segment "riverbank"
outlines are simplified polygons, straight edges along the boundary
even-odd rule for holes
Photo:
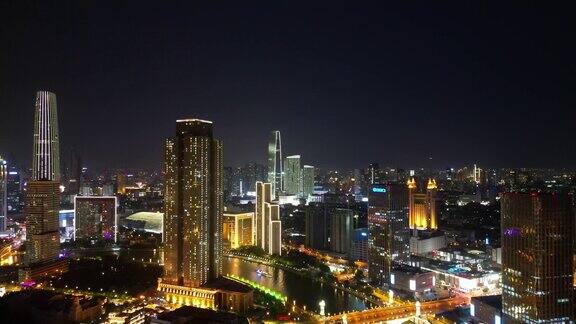
[[[271,262],[265,258],[248,255],[234,254],[227,254],[226,257],[235,258],[245,261],[269,266],[279,268],[307,278],[316,282],[327,285],[336,289],[354,296],[361,299],[369,306],[383,306],[382,302],[376,298],[370,297],[363,293],[349,288],[343,284],[339,284],[325,280],[321,277],[319,278],[308,270],[294,268],[283,265],[276,262]]]

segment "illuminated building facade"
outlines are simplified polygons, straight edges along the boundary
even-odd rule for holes
[[[4,231],[6,230],[7,214],[7,186],[8,180],[7,163],[0,155],[0,232]]]
[[[436,201],[437,187],[436,182],[433,178],[428,180],[425,192],[418,192],[417,183],[414,178],[410,178],[407,183],[409,194],[409,225],[410,229],[426,230],[427,229],[437,229]]]
[[[234,249],[241,247],[241,246],[254,245],[253,240],[253,223],[254,213],[250,212],[246,213],[224,213],[223,217],[224,221],[223,226],[223,237],[224,245]]]
[[[340,208],[336,208],[331,216],[331,231],[330,240],[331,250],[337,253],[349,254],[350,248],[353,226],[353,211],[349,209]]]
[[[285,157],[284,170],[284,190],[287,195],[297,195],[301,192],[300,188],[301,180],[301,159],[300,155],[294,155]]]
[[[308,196],[313,194],[314,192],[314,188],[315,170],[314,166],[306,165],[304,165],[302,171],[302,193],[304,197],[308,197]]]
[[[502,309],[506,323],[568,323],[574,321],[573,260],[572,256],[573,242],[574,215],[570,196],[565,194],[541,193],[505,193],[501,201],[502,255]]]
[[[35,106],[32,175],[32,181],[28,182],[25,198],[24,214],[26,221],[27,236],[26,245],[26,259],[28,264],[46,262],[50,262],[57,259],[59,252],[59,201],[60,185],[59,142],[57,117],[56,98],[55,94],[47,91],[39,91],[36,95]]]
[[[398,183],[389,182],[385,184],[374,184],[370,186],[368,197],[369,259],[369,275],[372,282],[376,284],[384,285],[389,283],[392,260],[401,252],[400,247],[395,240],[395,233],[399,232],[405,227],[408,198],[406,187]]]
[[[350,254],[349,258],[353,261],[357,261],[368,262],[368,250],[369,252],[368,244],[368,240],[369,232],[367,228],[359,228],[353,230],[352,235],[351,243]]]
[[[280,207],[278,204],[272,203],[272,184],[268,183],[256,182],[256,189],[255,222],[256,228],[255,233],[256,241],[256,245],[262,248],[266,253],[273,254],[281,254],[281,234],[280,213]]]
[[[7,210],[11,212],[19,212],[23,211],[24,203],[22,191],[23,187],[23,183],[20,172],[15,168],[11,166],[7,174]]]
[[[58,257],[60,244],[59,237],[59,181],[32,181],[28,183],[25,198],[25,205],[24,212],[26,219],[26,229],[27,233],[26,246],[26,260],[30,263],[53,260]]]
[[[82,239],[112,241],[116,242],[118,229],[117,225],[118,221],[117,212],[117,198],[114,196],[74,196],[74,213],[75,217],[74,226],[74,240]]]
[[[256,182],[256,200],[254,217],[253,221],[253,225],[255,229],[254,237],[255,245],[264,248],[264,244],[265,230],[266,232],[264,217],[265,212],[264,203],[271,202],[272,192],[272,183]]]
[[[117,194],[123,195],[126,194],[126,190],[127,182],[126,175],[123,173],[118,173],[116,176],[116,190]]]
[[[272,131],[270,135],[268,147],[268,181],[271,185],[272,199],[275,199],[279,193],[284,190],[283,181],[283,173],[281,141],[281,136],[280,131]]]
[[[268,253],[271,254],[281,255],[282,253],[282,225],[281,220],[277,219],[275,220],[271,220],[270,225],[270,238],[269,249]]]
[[[67,242],[74,240],[74,223],[75,213],[74,209],[69,209],[65,210],[59,210],[59,227],[60,243]]]
[[[253,302],[252,290],[236,286],[221,276],[222,272],[221,259],[222,255],[223,213],[223,162],[221,142],[213,137],[213,122],[196,119],[183,119],[176,122],[176,136],[165,141],[165,167],[164,260],[164,276],[158,280],[158,290],[165,295],[167,301],[177,304],[216,309],[225,309],[236,312],[242,312],[252,307]]]
[[[165,141],[165,202],[164,227],[165,251],[164,258],[165,272],[162,283],[188,287],[198,287],[220,276],[221,272],[222,226],[223,199],[222,194],[222,143],[213,137],[212,122],[198,119],[183,119],[176,122],[176,136]]]
[[[35,106],[34,129],[33,155],[32,172],[32,180],[35,181],[41,180],[60,181],[60,164],[59,147],[58,124],[57,112],[56,95],[48,91],[38,91],[36,94]]]

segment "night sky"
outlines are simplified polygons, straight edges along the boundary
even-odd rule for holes
[[[575,121],[576,113],[576,57],[574,8],[560,7],[554,2],[515,2],[504,8],[500,1],[422,1],[375,2],[257,1],[183,1],[178,6],[169,1],[109,1],[72,1],[67,5],[36,4],[30,0],[0,1],[0,154],[22,166],[30,165],[32,149],[33,102],[36,89],[50,90],[57,94],[62,152],[80,151],[88,168],[116,167],[161,168],[163,139],[174,134],[176,119],[193,117],[213,120],[217,136],[224,141],[225,165],[236,166],[251,161],[265,162],[269,130],[278,129],[282,132],[284,154],[302,154],[304,163],[324,167],[348,168],[365,166],[371,162],[403,168],[460,166],[475,162],[487,167],[573,167],[576,161]]]

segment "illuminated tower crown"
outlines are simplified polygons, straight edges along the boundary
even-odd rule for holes
[[[416,189],[417,185],[416,186],[416,182],[414,178],[410,178],[407,182],[408,189]]]
[[[430,190],[437,189],[437,185],[435,179],[429,179],[427,185],[427,189]]]

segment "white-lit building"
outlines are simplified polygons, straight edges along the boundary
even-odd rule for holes
[[[422,235],[427,232],[420,231],[418,236],[414,236],[410,237],[410,253],[417,255],[423,255],[442,248],[446,247],[446,237],[442,234],[438,232],[431,232],[426,235]]]
[[[393,267],[390,277],[390,286],[396,290],[413,293],[415,297],[430,291],[435,287],[436,283],[435,276],[433,272],[410,266],[404,265]]]
[[[118,218],[117,211],[118,205],[116,196],[74,196],[74,212],[75,216],[74,225],[74,240],[83,239],[99,239],[116,242],[118,229]]]
[[[472,297],[470,305],[470,314],[474,320],[480,323],[495,324],[502,324],[502,295],[493,295],[491,296]]]

